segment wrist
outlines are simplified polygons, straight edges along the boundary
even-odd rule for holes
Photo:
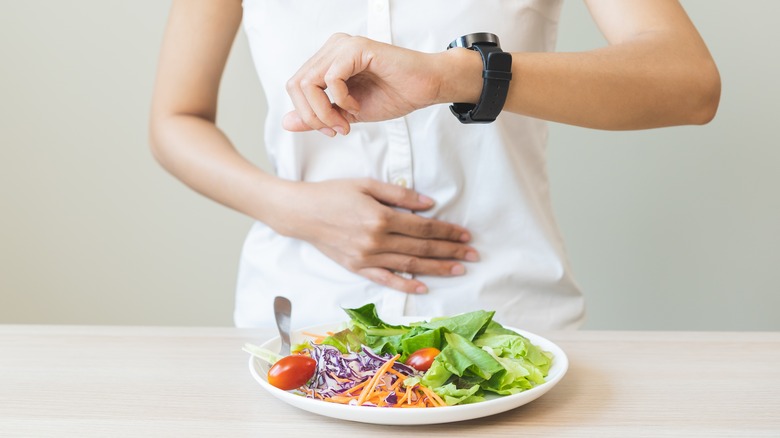
[[[286,180],[273,175],[267,175],[267,178],[260,182],[255,186],[259,192],[253,196],[254,202],[251,203],[253,211],[251,212],[250,216],[263,223],[281,235],[290,236],[294,228],[290,220],[294,213],[290,211],[290,207],[295,205],[297,193],[297,188],[301,183],[294,181]]]
[[[480,54],[472,50],[460,48],[456,48],[435,54],[439,58],[436,64],[439,68],[439,91],[435,102],[441,104],[459,102],[476,104],[479,100],[483,84],[482,72],[483,64]]]

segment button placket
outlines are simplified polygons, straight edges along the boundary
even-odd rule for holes
[[[404,118],[382,122],[387,136],[387,164],[386,175],[387,181],[408,188],[413,188],[412,169],[412,154],[409,134]],[[392,45],[392,32],[390,12],[390,0],[370,0],[367,9],[367,37],[371,39]],[[387,288],[382,297],[382,314],[395,317],[404,315],[408,297],[406,293]],[[396,272],[397,275],[410,279],[414,275],[407,273]]]
[[[385,43],[392,44],[390,16],[390,9],[389,0],[371,0],[368,6],[367,29],[367,37],[374,40],[380,41]]]

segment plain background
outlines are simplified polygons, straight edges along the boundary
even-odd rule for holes
[[[148,324],[159,325],[231,325],[234,287],[239,250],[251,221],[194,193],[166,173],[152,160],[147,143],[147,120],[156,62],[169,5],[166,1],[47,0],[34,2],[0,1],[0,323]],[[589,302],[589,329],[780,330],[778,271],[780,240],[780,137],[778,133],[780,54],[780,3],[773,1],[683,0],[718,63],[724,88],[717,118],[705,127],[680,127],[637,132],[604,132],[551,124],[548,162],[554,204],[575,272]],[[218,122],[242,152],[260,165],[267,166],[262,150],[263,95],[252,67],[244,35],[239,34],[224,78]],[[588,50],[605,44],[582,2],[569,0],[564,5],[558,49],[564,51]]]

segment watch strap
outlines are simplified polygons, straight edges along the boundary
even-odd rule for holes
[[[449,107],[453,114],[463,123],[489,123],[494,121],[502,110],[506,100],[509,86],[512,75],[511,70],[512,58],[510,53],[504,52],[496,45],[491,43],[481,44],[477,43],[468,48],[479,52],[483,61],[483,86],[478,104],[462,103],[454,103]]]

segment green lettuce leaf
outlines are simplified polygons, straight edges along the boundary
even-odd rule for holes
[[[452,333],[456,333],[470,341],[479,335],[487,329],[495,312],[480,310],[451,317],[435,319],[429,322],[421,324],[421,327],[432,329],[443,328]]]
[[[443,346],[443,336],[441,328],[431,329],[421,327],[417,327],[407,334],[408,335],[403,336],[400,343],[402,355],[401,360],[405,360],[408,355],[417,351],[423,348],[433,347],[437,349],[441,350]]]
[[[537,384],[543,383],[544,379],[540,371],[535,367],[523,359],[504,358],[498,357],[490,347],[484,347],[484,350],[496,359],[504,368],[503,372],[494,374],[491,378],[481,383],[480,386],[484,389],[498,394],[505,395],[515,394],[531,388]]]
[[[474,385],[468,388],[458,388],[454,383],[450,383],[433,389],[446,403],[448,405],[453,406],[451,405],[474,403],[483,401],[486,399],[481,395],[480,386],[478,385]]]
[[[243,352],[244,351],[251,354],[251,355],[260,359],[271,365],[277,361],[282,358],[282,356],[270,350],[258,346],[250,343],[246,343],[243,348]]]
[[[359,308],[353,309],[344,309],[351,319],[353,325],[359,327],[365,331],[367,336],[379,336],[383,337],[390,336],[398,336],[408,333],[411,327],[402,325],[392,325],[385,322],[378,317],[375,306],[372,302]]]
[[[492,356],[483,350],[477,347],[467,339],[456,333],[445,333],[445,337],[447,345],[436,358],[434,362],[441,362],[448,371],[458,376],[463,376],[467,371],[474,375],[486,380],[491,378],[493,374],[502,370],[503,368]]]
[[[420,381],[425,386],[434,390],[439,387],[443,386],[450,378],[453,374],[444,363],[443,361],[437,357],[433,362],[428,370],[424,374]]]
[[[522,359],[530,363],[541,372],[543,376],[546,376],[552,364],[552,354],[545,352],[539,347],[534,345],[526,338],[520,335],[510,331],[512,334],[501,333],[496,331],[486,331],[484,334],[474,341],[474,345],[481,348],[490,347],[497,357],[507,358]]]
[[[345,329],[325,338],[322,342],[322,344],[330,345],[336,347],[341,352],[345,354],[352,352],[357,352],[361,351],[361,346],[366,343],[366,338],[365,333],[360,327],[354,327],[350,329]]]

